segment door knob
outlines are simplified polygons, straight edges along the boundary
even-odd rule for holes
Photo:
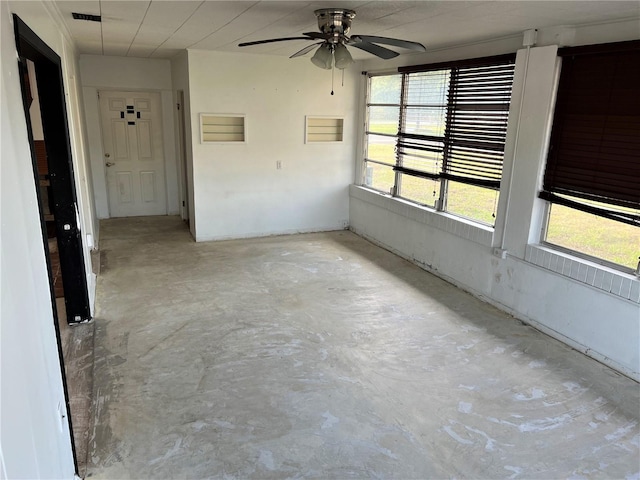
[[[106,162],[106,164],[104,164],[108,167],[110,167],[116,164],[113,162]]]

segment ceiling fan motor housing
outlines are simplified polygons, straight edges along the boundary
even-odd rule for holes
[[[327,41],[330,43],[340,43],[341,38],[348,35],[350,30],[352,21],[356,14],[354,10],[329,8],[327,9],[314,10],[318,21],[318,27],[322,33],[333,35]]]
[[[303,36],[275,38],[241,43],[237,46],[242,47],[277,42],[303,40],[318,42],[307,46],[293,54],[290,58],[302,56],[316,49],[312,62],[322,68],[330,68],[335,56],[335,67],[342,69],[351,64],[353,60],[348,52],[346,47],[353,47],[368,52],[382,59],[388,59],[396,57],[399,53],[378,44],[388,45],[421,52],[426,51],[424,46],[420,43],[399,39],[367,35],[357,35],[349,37],[352,21],[356,17],[356,12],[352,10],[339,8],[325,8],[314,11],[318,21],[319,32],[303,32]]]

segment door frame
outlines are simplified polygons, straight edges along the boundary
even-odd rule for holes
[[[91,319],[90,305],[83,248],[81,238],[74,172],[72,158],[68,118],[66,108],[62,66],[60,57],[25,24],[18,16],[14,14],[14,24],[23,98],[29,141],[31,146],[34,177],[39,202],[41,201],[33,135],[29,113],[29,109],[23,77],[27,66],[21,59],[31,60],[35,65],[37,87],[39,95],[44,137],[50,175],[50,185],[54,201],[53,206],[63,286],[65,293],[65,304],[68,324],[87,322]],[[40,210],[44,245],[48,260],[49,252],[45,219]],[[56,318],[55,294],[52,298]]]
[[[184,90],[177,90],[177,100],[176,104],[177,110],[178,142],[180,179],[179,180],[180,187],[181,216],[184,221],[190,222],[190,213],[189,190],[187,174],[187,157],[186,134],[186,123],[184,101]]]
[[[100,139],[101,154],[102,178],[100,181],[104,183],[107,206],[108,218],[134,218],[132,217],[114,217],[112,213],[107,171],[105,155],[106,150],[103,129],[103,114],[101,106],[101,94],[104,93],[124,92],[129,93],[149,93],[158,94],[159,98],[159,104],[160,128],[163,136],[162,147],[163,151],[162,166],[164,179],[165,197],[165,213],[158,216],[169,215],[170,208],[169,203],[169,193],[170,189],[169,184],[168,166],[169,156],[167,146],[164,140],[165,106],[163,96],[163,90],[138,88],[118,87],[109,86],[105,87],[100,86],[96,88],[97,125],[100,133],[99,141]],[[181,180],[175,179],[179,182]]]
[[[69,396],[52,272],[48,238],[42,203],[33,132],[29,110],[29,102],[25,76],[28,75],[26,60],[31,60],[34,64],[50,177],[50,184],[54,198],[53,207],[60,260],[68,323],[81,323],[91,319],[89,298],[80,229],[77,224],[78,216],[74,174],[65,99],[62,65],[60,57],[17,16],[13,14],[14,30],[26,127],[31,150],[31,158],[40,219],[42,238],[49,279],[49,289],[57,346],[71,447],[76,475],[78,471],[78,462],[72,422]]]

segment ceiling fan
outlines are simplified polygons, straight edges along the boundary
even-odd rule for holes
[[[320,32],[307,32],[299,37],[287,37],[240,43],[239,47],[284,41],[301,40],[320,41],[295,52],[290,58],[302,56],[310,52],[317,47],[316,51],[311,60],[316,66],[325,69],[330,69],[334,66],[339,69],[344,69],[354,62],[347,47],[354,47],[363,50],[383,59],[388,59],[396,57],[400,54],[378,44],[393,46],[416,51],[425,52],[425,47],[420,43],[392,38],[364,35],[357,35],[349,36],[352,21],[356,14],[353,10],[334,8],[318,9],[314,12],[317,17]]]

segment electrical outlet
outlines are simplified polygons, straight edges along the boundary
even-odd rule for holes
[[[282,163],[281,161],[277,161],[276,164],[276,169],[280,170],[282,167]]]

